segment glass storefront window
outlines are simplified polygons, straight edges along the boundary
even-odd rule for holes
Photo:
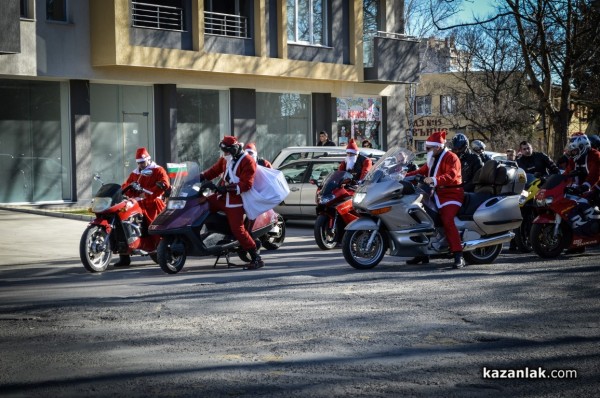
[[[347,144],[349,139],[352,137],[361,148],[363,141],[368,140],[371,144],[373,148],[382,149],[381,130],[381,98],[375,97],[369,97],[367,98],[337,98],[336,102],[337,114],[337,145],[343,146]]]
[[[68,83],[18,80],[0,80],[0,203],[14,203],[67,201],[72,199],[70,187],[71,182],[68,104]]]
[[[259,156],[272,161],[281,149],[290,146],[306,146],[310,141],[311,122],[310,107],[310,95],[290,93],[266,93],[256,92],[256,143]]]
[[[229,129],[228,125],[229,115],[229,92],[222,90],[208,90],[177,88],[177,128],[176,139],[177,145],[175,161],[181,162],[186,161],[197,161],[202,169],[206,169],[216,162],[220,155],[219,142]]]

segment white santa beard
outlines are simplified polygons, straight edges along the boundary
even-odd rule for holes
[[[354,166],[356,162],[356,157],[347,157],[346,160],[346,168],[347,170],[351,170]]]

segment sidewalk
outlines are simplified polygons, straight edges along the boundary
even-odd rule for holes
[[[0,266],[15,265],[36,265],[52,263],[63,263],[75,260],[79,261],[79,243],[81,236],[91,217],[73,214],[65,214],[55,210],[42,210],[19,207],[0,206]]]

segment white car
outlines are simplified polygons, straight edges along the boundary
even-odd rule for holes
[[[345,156],[346,150],[345,146],[336,147],[334,146],[296,146],[282,149],[271,163],[273,168],[278,169],[282,166],[290,162],[297,160],[318,158],[330,156]],[[373,163],[383,155],[386,151],[370,148],[359,148],[359,153],[360,153],[372,159]]]

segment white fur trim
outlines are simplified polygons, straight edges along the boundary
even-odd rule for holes
[[[358,151],[351,149],[346,149],[346,153],[350,153],[357,154],[358,152]]]
[[[426,140],[425,145],[430,146],[439,146],[439,147],[443,146],[443,144],[438,142],[435,142],[427,141]]]

